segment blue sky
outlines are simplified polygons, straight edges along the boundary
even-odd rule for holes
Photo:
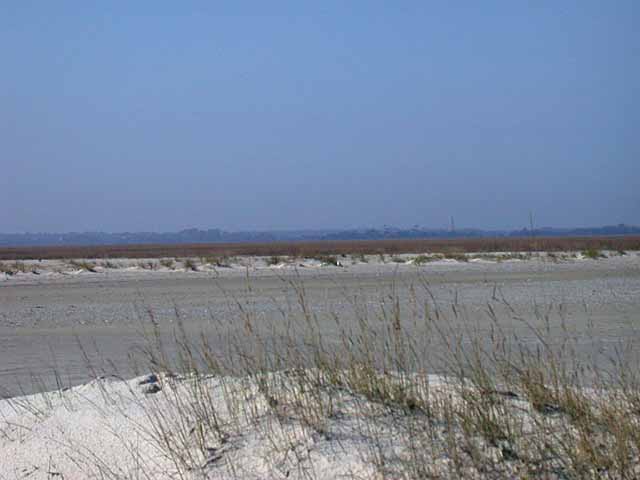
[[[39,2],[22,0],[0,5],[0,232],[43,231],[164,231],[192,227],[233,229],[338,228],[382,225],[444,227],[454,215],[457,227],[518,228],[527,225],[530,210],[539,226],[578,226],[640,222],[640,3],[636,1],[364,2],[161,2]]]

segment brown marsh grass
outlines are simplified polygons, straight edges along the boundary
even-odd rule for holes
[[[392,255],[406,253],[434,253],[451,254],[477,252],[535,252],[611,250],[615,251],[640,250],[640,236],[612,236],[610,237],[553,237],[519,238],[502,237],[497,238],[433,239],[361,240],[297,242],[199,244],[155,245],[151,244],[133,245],[87,246],[19,247],[0,247],[0,260],[95,258],[170,258],[185,257],[204,258],[208,257],[219,258],[256,255],[269,257],[284,256],[311,258],[321,256],[344,255]]]

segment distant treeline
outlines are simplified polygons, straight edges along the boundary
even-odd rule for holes
[[[128,232],[122,233],[88,232],[79,233],[75,232],[58,234],[52,233],[20,233],[0,234],[0,246],[10,247],[31,246],[78,246],[164,244],[229,243],[251,243],[288,242],[334,240],[432,239],[526,237],[578,237],[601,236],[640,235],[640,226],[619,225],[588,228],[545,228],[513,230],[497,230],[463,229],[456,230],[419,228],[403,229],[397,228],[338,230],[247,231],[243,232],[229,232],[218,229],[189,229],[178,232],[157,233],[153,232]]]
[[[465,229],[453,230],[441,229],[437,230],[416,228],[408,229],[387,228],[383,229],[345,230],[326,234],[320,239],[329,240],[369,240],[415,238],[465,238],[536,237],[579,237],[625,235],[640,235],[640,227],[621,224],[613,226],[578,228],[561,228],[543,227],[532,230],[525,228],[518,230],[497,230]]]

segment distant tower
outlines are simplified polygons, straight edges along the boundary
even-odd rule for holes
[[[534,229],[534,220],[533,213],[531,210],[529,213],[529,217],[530,233],[532,237],[535,236]]]
[[[529,212],[530,242],[529,251],[537,250],[537,243],[535,240],[534,219],[533,213],[532,211]]]
[[[452,234],[455,233],[455,225],[454,218],[452,215],[450,218],[450,231]]]

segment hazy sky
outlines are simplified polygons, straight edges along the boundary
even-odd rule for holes
[[[273,2],[118,1],[104,2],[3,0],[0,11],[0,231],[165,231],[191,227],[237,229],[315,228],[396,225],[447,226],[452,214],[458,227],[511,228],[527,225],[530,210],[539,226],[578,226],[640,222],[640,1],[507,1],[495,2],[365,1]]]

